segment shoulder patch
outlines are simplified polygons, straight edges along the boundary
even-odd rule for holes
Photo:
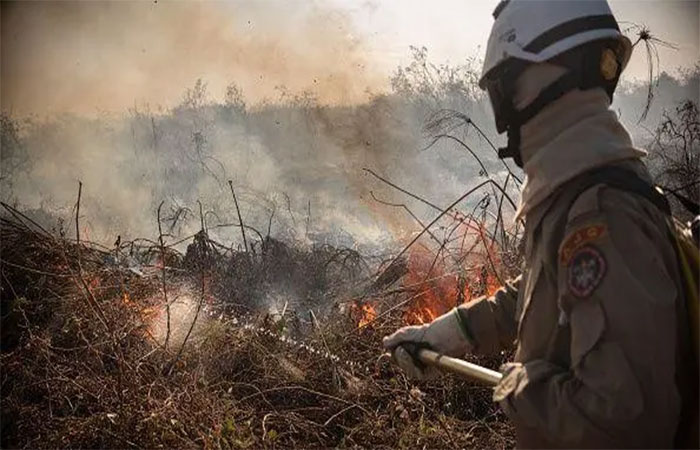
[[[598,224],[593,224],[582,227],[568,234],[561,246],[560,252],[560,260],[562,264],[567,265],[576,251],[583,246],[599,239],[607,233],[607,225],[600,223]]]
[[[570,291],[576,298],[587,298],[593,293],[605,276],[607,269],[607,263],[602,253],[594,245],[586,245],[581,247],[572,255],[567,268],[567,284]]]

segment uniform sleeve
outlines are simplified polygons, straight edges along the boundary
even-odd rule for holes
[[[521,277],[519,276],[514,279],[505,283],[492,297],[483,297],[459,307],[458,311],[466,327],[471,339],[472,353],[477,354],[494,354],[503,349],[510,348],[515,340],[517,327],[515,311]]]
[[[675,384],[676,311],[675,306],[677,294],[675,267],[668,259],[672,248],[662,226],[651,224],[649,218],[620,203],[613,207],[569,221],[558,255],[559,329],[569,327],[570,367],[562,367],[543,359],[507,366],[505,377],[494,393],[494,398],[518,427],[532,430],[551,441],[552,445],[568,447],[667,447],[672,445],[681,403]]]

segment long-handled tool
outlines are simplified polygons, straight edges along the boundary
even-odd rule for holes
[[[429,365],[434,366],[443,371],[449,372],[470,380],[480,382],[488,386],[496,386],[500,381],[502,377],[502,373],[460,359],[446,356],[425,348],[416,349],[415,356],[423,363]]]

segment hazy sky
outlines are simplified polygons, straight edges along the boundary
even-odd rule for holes
[[[0,89],[2,108],[19,114],[70,111],[92,114],[104,111],[119,111],[136,104],[172,106],[179,101],[185,88],[200,77],[207,81],[213,97],[222,98],[226,85],[234,80],[252,102],[279,98],[281,85],[293,92],[313,89],[323,102],[353,102],[365,99],[368,91],[386,90],[388,77],[398,65],[408,63],[410,45],[427,47],[433,61],[458,63],[470,56],[482,56],[496,0],[328,0],[324,1],[274,0],[218,2],[170,2],[161,0],[137,2],[2,2]],[[662,68],[673,71],[680,66],[692,66],[699,58],[700,0],[613,0],[611,4],[619,20],[647,25],[655,35],[678,46],[678,50],[660,48]],[[627,73],[627,78],[643,78],[647,70],[643,51],[636,51]]]
[[[390,61],[392,68],[399,61],[405,60],[407,55],[406,48],[410,45],[425,45],[437,59],[458,61],[466,55],[477,54],[482,57],[492,22],[491,14],[497,1],[487,0],[443,0],[431,2],[420,0],[375,1],[361,2],[351,0],[333,0],[334,4],[349,12],[359,32],[373,51]],[[647,26],[663,40],[676,44],[679,50],[659,49],[663,64],[668,67],[687,66],[700,58],[700,0],[611,0],[610,4],[619,21],[629,22]],[[647,68],[641,51],[629,66],[629,76],[643,77]],[[622,24],[623,28],[630,24]]]

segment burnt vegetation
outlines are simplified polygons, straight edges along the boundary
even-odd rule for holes
[[[444,306],[432,302],[443,294],[455,294],[457,276],[442,272],[441,265],[413,254],[402,270],[388,278],[375,277],[361,255],[351,249],[322,245],[299,249],[268,237],[254,242],[248,251],[230,249],[211,239],[204,228],[193,237],[184,254],[155,242],[120,242],[112,250],[50,232],[5,203],[1,225],[3,244],[3,338],[2,369],[3,447],[206,447],[210,448],[363,446],[380,447],[439,445],[507,447],[512,444],[508,427],[490,401],[490,390],[449,377],[427,384],[410,383],[382,354],[380,337],[409,320],[426,321]],[[471,283],[470,296],[485,292],[487,284]],[[294,286],[293,292],[279,292],[279,286]],[[499,358],[481,363],[497,366]],[[396,258],[388,267],[403,264]]]
[[[663,112],[662,121],[656,130],[654,142],[651,151],[657,181],[670,195],[672,205],[674,209],[674,214],[687,220],[692,219],[692,214],[684,204],[689,200],[696,205],[700,203],[700,137],[700,120],[697,103],[692,100],[685,100],[678,105],[673,112]]]

